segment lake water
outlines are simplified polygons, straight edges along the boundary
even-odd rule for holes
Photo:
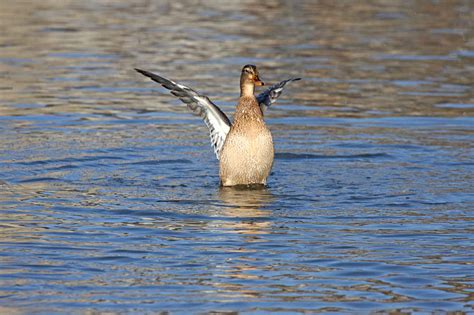
[[[125,313],[229,313],[389,313],[396,314],[455,311],[459,314],[474,313],[474,3],[470,1],[269,1],[265,4],[251,1],[46,1],[0,1],[0,314]],[[218,168],[204,124],[164,89],[133,71],[134,66],[154,71],[188,85],[209,96],[231,117],[235,107],[241,66],[256,63],[267,85],[293,76],[304,79],[290,84],[265,117],[275,139],[276,159],[267,189],[219,189]]]

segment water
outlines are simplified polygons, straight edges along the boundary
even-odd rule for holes
[[[179,4],[169,1],[150,2],[78,1],[0,2],[0,313],[152,313],[166,310],[175,313],[239,312],[246,313],[279,313],[311,312],[340,313],[458,311],[462,313],[474,312],[474,188],[473,2],[469,1],[432,2],[378,1],[365,3],[299,1],[258,3],[195,1]],[[240,69],[246,63],[257,63],[263,80],[270,83],[298,75],[305,79],[290,84],[266,117],[275,139],[276,157],[268,188],[258,190],[218,189],[218,168],[204,124],[164,90],[133,71],[133,66],[156,71],[206,93],[230,115],[234,112]]]

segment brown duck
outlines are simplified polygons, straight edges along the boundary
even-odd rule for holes
[[[250,185],[257,184],[266,185],[272,166],[274,158],[274,150],[272,136],[264,121],[263,116],[264,110],[272,105],[280,95],[286,83],[293,81],[300,80],[300,78],[294,78],[282,81],[270,87],[256,97],[254,94],[255,86],[263,86],[264,84],[260,79],[256,65],[245,65],[242,70],[240,80],[240,96],[234,116],[234,123],[232,124],[226,115],[206,96],[198,93],[190,88],[150,72],[138,69],[135,70],[162,85],[187,104],[188,108],[203,119],[210,131],[211,142],[220,165],[220,180],[222,186]]]

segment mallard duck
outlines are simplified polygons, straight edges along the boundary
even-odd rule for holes
[[[207,96],[200,94],[188,87],[148,71],[139,69],[135,70],[160,84],[185,103],[193,113],[200,116],[209,129],[212,146],[220,165],[220,185],[225,186],[248,185],[266,185],[274,160],[274,147],[271,133],[265,124],[263,115],[266,109],[272,105],[280,95],[285,85],[290,82],[300,80],[300,78],[293,78],[282,81],[270,87],[256,97],[254,94],[255,86],[263,86],[256,65],[245,65],[242,70],[240,80],[240,97],[236,108],[233,124],[228,118]]]

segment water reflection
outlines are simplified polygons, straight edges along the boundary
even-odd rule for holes
[[[248,208],[253,210],[267,206],[274,200],[274,196],[269,188],[261,185],[253,187],[221,187],[219,190],[219,196],[222,201],[230,206],[235,207],[238,209],[244,209]]]
[[[269,189],[263,186],[254,187],[221,187],[218,192],[219,199],[223,202],[223,206],[215,210],[224,219],[212,225],[220,233],[229,233],[241,236],[240,240],[235,240],[233,246],[224,249],[232,258],[219,265],[215,271],[214,277],[220,280],[213,283],[220,297],[226,299],[254,299],[260,297],[261,293],[250,284],[262,278],[258,273],[259,268],[256,264],[259,260],[258,248],[267,244],[266,234],[272,233],[272,212],[269,208],[275,198]]]
[[[221,215],[236,219],[231,222],[227,222],[223,223],[222,228],[236,233],[253,235],[270,233],[271,227],[271,220],[272,212],[268,209],[274,198],[269,188],[263,187],[246,188],[224,187],[220,188],[219,193],[219,197],[226,205],[218,210]],[[246,238],[247,241],[256,241],[252,238]]]

